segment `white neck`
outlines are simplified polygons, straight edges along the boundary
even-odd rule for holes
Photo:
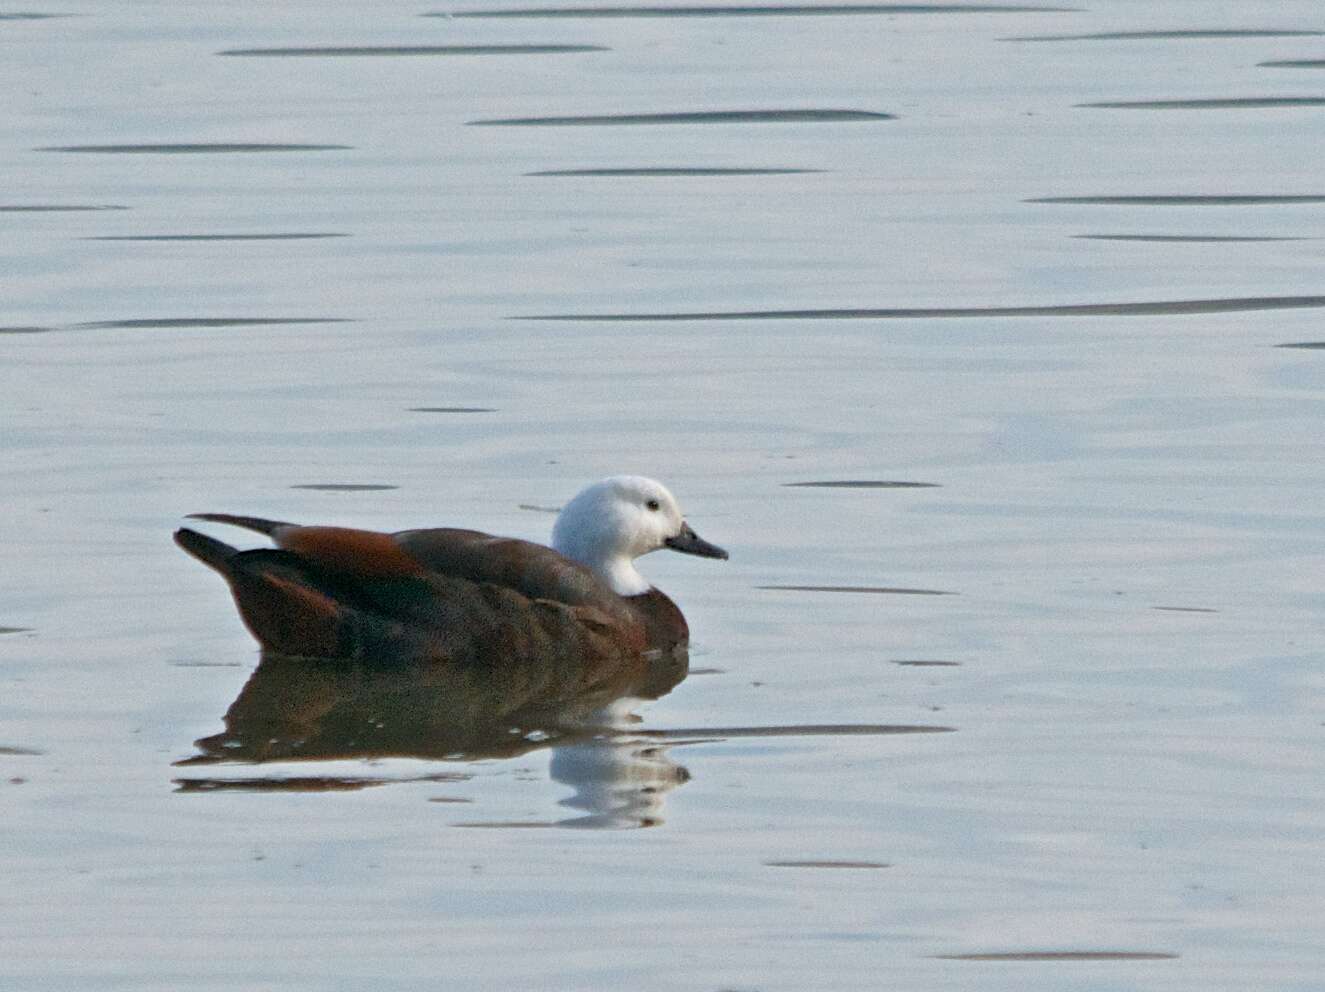
[[[559,528],[554,533],[553,547],[567,557],[588,567],[611,587],[620,596],[632,596],[647,592],[652,586],[636,569],[630,556],[624,552],[581,540],[574,531],[563,531]]]
[[[554,547],[567,557],[588,567],[620,596],[632,596],[647,592],[652,586],[636,569],[629,555],[592,546],[576,545],[573,541],[554,542]]]
[[[636,569],[632,560],[625,556],[621,555],[605,561],[588,563],[593,570],[608,582],[614,592],[622,596],[632,596],[641,594],[650,590],[652,586]]]

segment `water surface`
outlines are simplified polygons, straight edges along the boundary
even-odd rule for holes
[[[0,592],[1,988],[78,992],[384,989],[686,990],[1318,990],[1323,972],[1321,631],[1325,629],[1325,371],[1320,4],[1304,0],[1061,4],[625,3],[79,3],[4,14],[0,372]],[[221,581],[170,542],[185,513],[206,509],[383,530],[452,525],[545,542],[557,511],[587,481],[626,471],[661,477],[728,562],[652,553],[639,568],[686,611],[692,650],[639,671],[578,669],[580,692],[557,692],[556,671],[358,668],[261,657]]]

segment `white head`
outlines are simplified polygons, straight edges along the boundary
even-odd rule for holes
[[[594,484],[577,494],[561,511],[554,526],[552,544],[562,554],[591,568],[619,594],[625,596],[646,592],[652,587],[633,566],[633,559],[663,547],[700,556],[727,559],[725,551],[699,538],[684,520],[676,500],[662,484],[641,476],[616,476]]]

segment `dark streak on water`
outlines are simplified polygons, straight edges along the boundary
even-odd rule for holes
[[[1325,60],[1304,59],[1302,60],[1287,60],[1269,61],[1257,64],[1261,67],[1301,68],[1312,69],[1325,69]]]
[[[131,208],[120,205],[81,205],[47,204],[25,205],[9,204],[0,206],[0,212],[27,213],[52,212],[85,212],[126,210]]]
[[[215,779],[187,778],[175,779],[176,791],[182,793],[253,792],[337,792],[354,791],[402,782],[431,780],[431,776],[420,779],[366,778],[341,778],[329,776],[303,776],[284,778],[253,778]]]
[[[151,318],[89,322],[72,325],[77,328],[90,329],[176,329],[308,324],[353,322],[344,318],[232,318]]]
[[[778,861],[764,861],[763,865],[771,867],[802,868],[831,869],[879,869],[891,867],[888,863],[866,861],[826,860],[780,860]]]
[[[1087,34],[1008,37],[999,40],[1017,42],[1042,42],[1096,40],[1178,40],[1301,37],[1322,36],[1325,32],[1309,30],[1247,29],[1215,29],[1211,30],[1170,30],[1119,32],[1107,32]]]
[[[295,57],[436,56],[469,56],[578,53],[610,51],[607,47],[595,45],[561,44],[513,44],[509,45],[381,46],[307,47],[236,49],[217,52],[219,56]]]
[[[638,168],[600,168],[547,170],[525,173],[524,176],[545,176],[634,177],[695,177],[780,175],[820,173],[827,170],[796,168],[733,167],[642,167]]]
[[[457,406],[449,407],[442,407],[422,407],[408,408],[410,412],[438,413],[459,414],[476,414],[481,413],[496,412],[496,408],[470,407]]]
[[[550,507],[531,504],[522,504],[517,504],[517,508],[522,510],[548,514],[557,514],[561,512],[561,507]],[[694,673],[692,669],[691,674]]]
[[[321,483],[319,484],[298,484],[288,487],[292,489],[338,492],[361,492],[398,490],[398,486],[386,484],[359,484],[337,483]]]
[[[938,596],[957,595],[955,592],[939,590],[897,587],[849,586],[821,585],[788,585],[761,585],[753,587],[759,590],[878,594]]]
[[[688,672],[689,677],[708,675],[726,674],[727,670],[715,667],[710,667],[706,668],[691,668]]]
[[[661,740],[693,742],[697,739],[766,738],[809,736],[883,736],[955,732],[956,728],[944,726],[897,724],[811,724],[756,727],[703,727],[631,731],[629,736]]]
[[[940,488],[939,484],[909,481],[865,480],[826,480],[788,483],[784,483],[782,487],[793,488],[844,488],[879,489]]]
[[[1279,205],[1296,204],[1316,204],[1325,203],[1325,195],[1318,194],[1260,195],[1142,195],[1070,196],[1035,198],[1022,201],[1028,203],[1101,205],[1209,206]]]
[[[7,634],[31,632],[31,628],[15,627],[0,627],[0,635]]]
[[[1325,350],[1325,341],[1313,341],[1309,342],[1296,342],[1279,344],[1274,346],[1278,348],[1310,350]]]
[[[899,659],[891,662],[896,665],[911,667],[959,667],[962,663],[957,661],[943,660]]]
[[[460,11],[453,14],[436,12],[422,15],[426,17],[485,18],[640,18],[665,17],[778,16],[869,15],[972,13],[1070,12],[1076,9],[1063,7],[966,4],[838,4],[796,5],[711,5],[520,8]]]
[[[1312,107],[1325,106],[1325,97],[1311,96],[1294,96],[1290,97],[1266,97],[1187,99],[1171,99],[1140,101],[1111,101],[1076,104],[1077,108],[1134,109],[1150,109],[1154,110],[1173,109],[1185,110],[1218,109],[1250,109]]]
[[[35,326],[0,326],[0,335],[13,335],[42,333],[51,330],[50,328]]]
[[[950,308],[875,308],[645,313],[526,315],[511,319],[584,322],[814,319],[922,319],[1060,316],[1151,316],[1205,314],[1268,310],[1315,308],[1325,307],[1325,296],[1290,296],[1286,297],[1257,297],[1172,301],[1157,301],[1037,306]]]
[[[1087,234],[1071,236],[1078,239],[1136,242],[1183,243],[1227,243],[1301,241],[1313,239],[1300,237],[1256,236],[1211,236],[1189,235],[1137,235],[1115,234]]]
[[[28,12],[12,12],[10,13],[0,13],[0,21],[9,21],[38,20],[51,19],[78,16],[71,14]]]
[[[1104,950],[1094,951],[1029,951],[934,955],[930,958],[941,960],[1025,962],[1067,961],[1149,961],[1178,959],[1180,955],[1168,952]]]
[[[466,123],[472,126],[603,126],[693,124],[874,121],[895,119],[893,115],[882,113],[845,109],[778,109],[768,110],[713,111],[640,114],[569,116],[473,120]]]
[[[177,144],[122,144],[61,146],[41,147],[33,150],[40,151],[109,154],[181,154],[288,152],[338,150],[352,150],[353,146],[333,144],[232,143],[181,143]]]
[[[293,232],[287,233],[253,234],[196,234],[95,236],[82,238],[81,240],[104,241],[167,242],[249,241],[271,241],[349,237],[346,233],[324,232]]]
[[[1219,609],[1194,607],[1168,606],[1155,606],[1151,608],[1157,611],[1187,613],[1216,614],[1220,612]]]
[[[12,746],[0,746],[0,756],[40,756],[46,752],[36,749]]]

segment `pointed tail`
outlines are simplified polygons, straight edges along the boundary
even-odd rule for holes
[[[190,519],[194,519],[236,526],[270,536],[280,529],[295,526],[290,523],[259,518],[218,513],[199,513],[188,515]]]
[[[178,529],[173,538],[184,551],[220,573],[229,585],[243,622],[264,648],[284,655],[324,658],[356,659],[368,656],[402,660],[441,657],[433,632],[382,614],[355,587],[342,582],[288,551],[276,549],[241,550],[188,528]]]
[[[233,567],[232,559],[238,552],[236,548],[198,532],[187,528],[181,528],[174,533],[175,543],[186,552],[222,574],[227,576],[231,574]]]

